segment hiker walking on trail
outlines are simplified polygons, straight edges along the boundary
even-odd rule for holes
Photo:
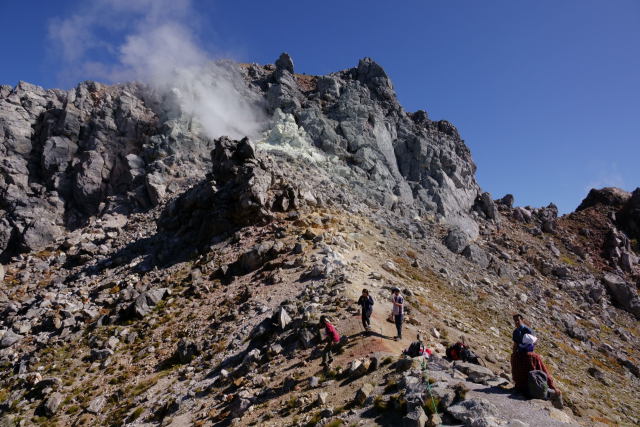
[[[397,331],[397,336],[394,338],[395,340],[402,339],[402,327],[404,312],[404,299],[400,292],[399,288],[395,287],[392,291],[392,301],[393,305],[392,312]]]
[[[324,328],[326,337],[324,343],[326,344],[322,351],[322,364],[325,368],[329,368],[333,360],[333,351],[335,347],[340,341],[340,337],[335,327],[329,320],[326,316],[321,316],[320,321],[320,327]]]
[[[357,303],[361,308],[361,318],[363,327],[368,334],[371,331],[370,320],[372,313],[374,302],[373,298],[369,295],[369,291],[367,289],[363,289],[362,294],[359,299]]]

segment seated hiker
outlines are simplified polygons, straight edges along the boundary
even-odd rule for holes
[[[419,333],[417,336],[417,340],[411,343],[407,349],[403,351],[403,355],[404,354],[410,357],[426,356],[427,357],[431,356],[432,352],[424,346],[422,337]]]
[[[320,319],[320,323],[319,327],[324,328],[325,332],[325,336],[324,343],[326,344],[322,351],[322,364],[326,369],[330,366],[333,361],[333,355],[332,353],[335,348],[340,342],[340,336],[337,331],[334,325],[329,321],[328,317],[323,315]]]
[[[361,318],[363,327],[368,334],[371,328],[370,323],[370,319],[374,303],[373,298],[369,294],[368,289],[363,289],[362,294],[358,300],[357,304],[361,306]]]
[[[450,346],[446,349],[446,356],[449,360],[454,361],[458,360],[475,364],[480,365],[482,364],[478,356],[462,341],[459,341],[454,344]]]
[[[530,398],[547,399],[551,400],[554,406],[558,408],[563,408],[561,392],[556,388],[551,375],[544,364],[540,355],[534,352],[535,343],[537,342],[537,338],[531,334],[524,334],[521,338],[519,344],[511,357],[512,376],[515,386],[516,391]]]

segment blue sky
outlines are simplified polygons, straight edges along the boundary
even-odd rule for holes
[[[194,1],[186,19],[205,51],[247,62],[270,63],[284,50],[292,55],[298,72],[322,74],[354,66],[360,57],[371,56],[386,69],[406,110],[426,109],[432,119],[446,119],[455,124],[472,151],[480,185],[496,197],[513,192],[518,205],[542,206],[554,201],[563,213],[573,210],[591,187],[611,185],[632,190],[640,185],[640,2],[636,0],[437,1],[221,1]],[[48,87],[70,87],[74,82],[101,76],[71,62],[49,35],[63,20],[91,9],[88,1],[19,1],[0,0],[0,36],[4,42],[0,84],[16,84],[20,79]],[[86,30],[93,33],[92,45],[84,53],[83,60],[110,64],[129,27],[135,25],[137,16],[120,16],[109,29],[90,24]],[[144,4],[151,0],[128,0],[127,4]],[[127,0],[101,0],[124,4]]]

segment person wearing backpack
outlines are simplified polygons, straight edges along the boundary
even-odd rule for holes
[[[374,302],[373,298],[369,295],[369,291],[367,289],[363,289],[362,294],[359,299],[357,303],[361,308],[361,318],[363,327],[368,334],[371,331],[370,320],[372,313]]]
[[[446,349],[446,357],[452,361],[459,360],[479,365],[483,365],[479,357],[462,341],[459,341],[454,344],[450,346]]]
[[[335,327],[329,320],[326,316],[322,315],[320,319],[320,327],[324,328],[326,339],[325,337],[324,343],[326,344],[322,351],[322,364],[325,368],[329,368],[333,360],[333,351],[335,347],[340,341],[340,336]]]
[[[556,408],[562,409],[563,405],[561,392],[556,387],[552,377],[545,365],[540,355],[534,352],[535,343],[537,342],[537,338],[531,334],[526,333],[522,336],[518,345],[511,358],[512,376],[515,386],[515,390],[530,398],[545,399],[549,399]]]
[[[397,332],[397,336],[393,339],[397,340],[402,339],[402,326],[404,314],[404,299],[400,292],[399,288],[395,287],[392,291],[392,301],[393,307],[392,311]]]
[[[417,340],[411,343],[407,349],[403,351],[403,354],[410,357],[416,357],[421,356],[430,357],[432,353],[428,348],[424,345],[422,336],[418,332],[417,336]]]

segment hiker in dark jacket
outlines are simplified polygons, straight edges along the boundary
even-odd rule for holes
[[[322,364],[325,368],[329,368],[333,360],[333,355],[332,353],[336,346],[340,341],[340,337],[334,325],[330,323],[329,319],[325,316],[321,316],[320,321],[320,327],[324,328],[325,334],[325,338],[324,343],[326,344],[322,351]]]
[[[374,303],[373,298],[369,294],[368,289],[363,289],[362,294],[358,300],[357,304],[361,306],[361,318],[363,327],[367,333],[370,331],[370,320]]]
[[[394,338],[395,340],[402,339],[402,326],[404,315],[404,298],[400,293],[400,289],[396,287],[392,291],[392,302],[393,306],[392,311],[397,331],[397,336]]]
[[[525,334],[534,335],[534,334],[530,327],[527,326],[524,320],[524,317],[520,314],[515,314],[513,317],[514,323],[516,327],[513,332],[512,336],[513,342],[513,353],[518,352],[516,351],[529,350],[524,348],[518,348],[522,344],[522,340]]]

